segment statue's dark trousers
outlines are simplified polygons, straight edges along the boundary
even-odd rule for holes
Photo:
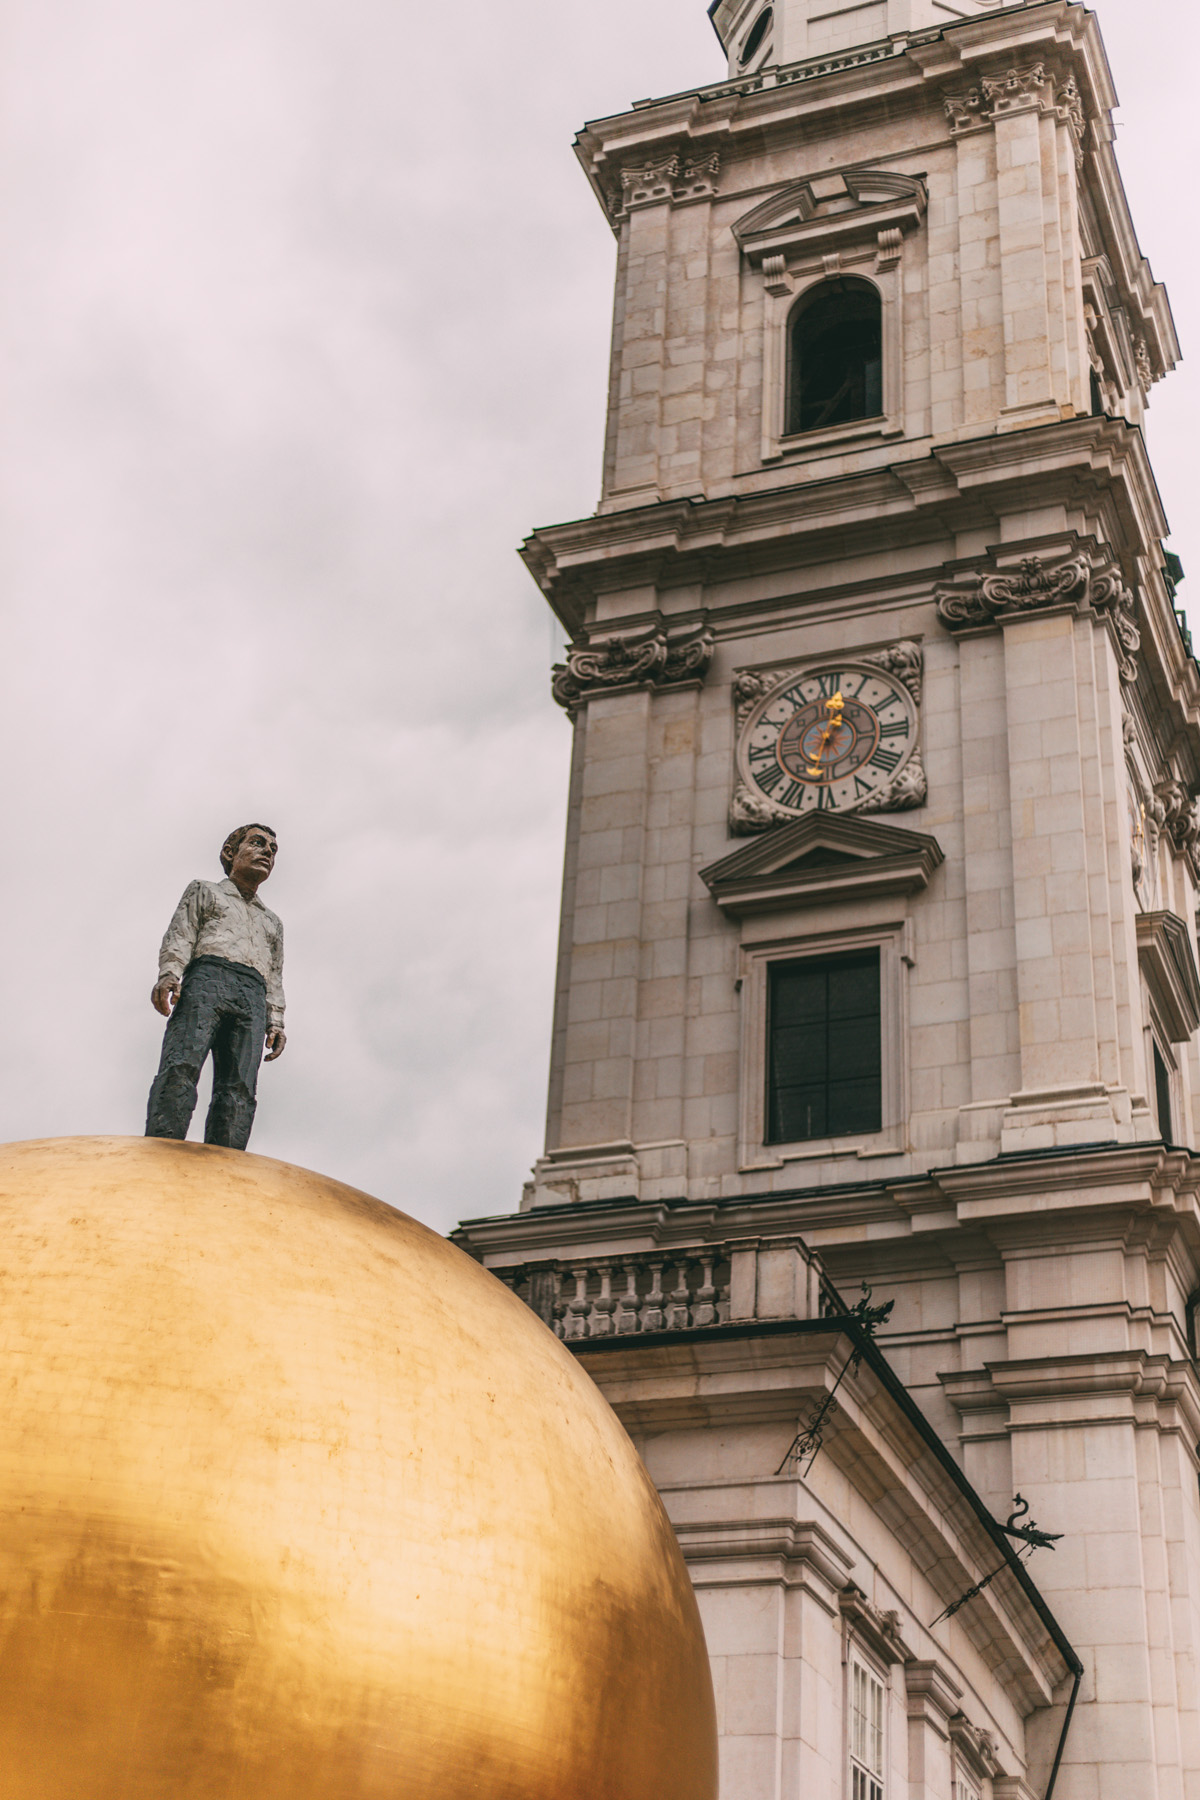
[[[150,1091],[145,1136],[185,1139],[197,1099],[198,1081],[207,1055],[213,1056],[213,1090],[204,1133],[204,1142],[245,1150],[255,1114],[257,1076],[266,1034],[266,988],[262,977],[250,967],[211,956],[196,957],[184,972],[180,997],[167,1023],[158,1073]]]

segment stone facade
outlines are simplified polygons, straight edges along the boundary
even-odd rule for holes
[[[1200,675],[1176,616],[1163,517],[1140,428],[1151,386],[1178,356],[1168,305],[1139,250],[1112,152],[1112,83],[1094,15],[1063,0],[1000,9],[963,0],[953,24],[915,0],[851,8],[781,0],[752,60],[739,59],[761,9],[724,3],[713,14],[734,78],[588,125],[576,148],[619,244],[604,487],[595,516],[535,533],[524,556],[573,643],[555,687],[575,735],[546,1147],[518,1216],[464,1227],[464,1241],[498,1269],[589,1256],[588,1317],[604,1260],[742,1241],[804,1240],[847,1293],[865,1279],[896,1305],[879,1338],[890,1362],[997,1518],[1020,1492],[1064,1542],[1035,1562],[1037,1582],[1084,1664],[1082,1687],[1056,1790],[1060,1800],[1200,1800],[1200,1512],[1192,1307],[1200,1287],[1199,1170],[1190,1152],[1198,1090],[1196,938]],[[879,1123],[855,1132],[782,1143],[765,1123],[766,1015],[772,969],[791,958],[859,950],[879,954],[882,1064]],[[771,810],[748,782],[748,730],[774,688],[847,663],[905,677],[911,751],[891,790],[828,815]],[[840,1501],[806,1484],[770,1488],[768,1425],[731,1429],[720,1408],[637,1410],[636,1385],[707,1380],[700,1350],[687,1379],[651,1330],[636,1348],[579,1352],[623,1408],[683,1535],[727,1531],[758,1511],[834,1532]],[[896,1541],[903,1507],[889,1475],[875,1491],[859,1465],[852,1579],[904,1619],[911,1658],[976,1695],[969,1725],[1004,1742],[1004,1773],[963,1770],[963,1795],[1043,1793],[1066,1700],[1004,1690],[1024,1725],[998,1724],[999,1695],[928,1635],[931,1604],[857,1511],[874,1490]],[[813,288],[850,279],[879,298],[882,405],[869,417],[791,433],[785,403],[789,325]],[[726,1800],[797,1794],[841,1795],[846,1770],[789,1758],[788,1586],[787,1557],[764,1576],[756,1706],[775,1761],[727,1762]],[[729,1313],[689,1322],[726,1346],[728,1392],[761,1385],[758,1341]],[[949,1761],[920,1777],[910,1752],[907,1793],[948,1795]],[[907,1690],[910,1721],[937,1710],[934,1675]],[[713,1656],[727,1656],[726,1613],[705,1600]],[[884,1800],[904,1792],[897,1762]]]

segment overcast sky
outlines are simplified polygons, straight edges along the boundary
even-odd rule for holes
[[[253,1147],[364,1186],[436,1226],[514,1206],[542,1134],[569,728],[549,697],[548,668],[561,646],[513,548],[531,527],[589,513],[597,499],[614,242],[569,148],[582,121],[724,73],[702,0],[509,1],[420,7],[391,0],[5,0],[0,44],[0,529],[4,606],[0,735],[8,853],[1,981],[0,1137],[140,1131],[162,1031],[148,1000],[162,928],[188,879],[219,874],[216,850],[233,824],[261,818],[280,832],[280,863],[264,895],[288,928],[289,1048],[263,1075]],[[1184,0],[1108,0],[1099,7],[1122,102],[1119,148],[1144,250],[1170,289],[1184,346],[1197,342],[1194,209],[1196,9]],[[1185,565],[1197,391],[1190,368],[1155,390],[1150,441]]]

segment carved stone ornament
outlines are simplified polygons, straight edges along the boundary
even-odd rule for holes
[[[700,626],[672,638],[662,629],[630,636],[615,636],[593,645],[570,648],[565,665],[556,665],[552,672],[552,694],[557,703],[571,710],[595,695],[643,686],[659,688],[703,681],[711,661],[715,644],[712,632]]]
[[[989,574],[969,574],[935,586],[934,595],[942,622],[952,631],[983,628],[1006,617],[1067,605],[1089,609],[1107,618],[1112,628],[1121,679],[1130,685],[1137,681],[1138,667],[1136,659],[1141,640],[1135,621],[1134,599],[1116,568],[1094,570],[1083,555],[1049,566],[1036,556],[1023,559],[1015,570]]]
[[[1162,807],[1162,823],[1178,851],[1196,860],[1197,846],[1200,842],[1200,820],[1197,801],[1178,778],[1172,774],[1155,785],[1155,798]]]
[[[839,1609],[844,1627],[852,1631],[886,1664],[901,1664],[912,1660],[913,1653],[902,1636],[901,1619],[898,1610],[878,1608],[857,1585],[850,1581],[838,1594]]]
[[[720,154],[716,151],[690,158],[677,150],[658,158],[625,166],[620,171],[620,186],[609,189],[607,197],[610,214],[614,219],[638,207],[666,202],[673,204],[704,198],[715,193],[720,169]]]
[[[960,1711],[952,1716],[948,1723],[949,1735],[958,1753],[977,1777],[990,1779],[1001,1772],[996,1738],[993,1734],[975,1725]]]
[[[1087,122],[1081,92],[1073,74],[1060,79],[1041,62],[1024,68],[1012,68],[999,77],[984,77],[967,91],[945,96],[945,110],[953,135],[987,126],[1008,113],[1033,109],[1052,114],[1070,127],[1075,141],[1076,163],[1082,162],[1082,143],[1086,133]]]

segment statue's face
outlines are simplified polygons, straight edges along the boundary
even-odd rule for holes
[[[230,878],[235,879],[239,876],[256,884],[261,883],[271,874],[277,852],[277,843],[273,836],[263,828],[255,826],[247,833],[236,851],[230,871]]]

